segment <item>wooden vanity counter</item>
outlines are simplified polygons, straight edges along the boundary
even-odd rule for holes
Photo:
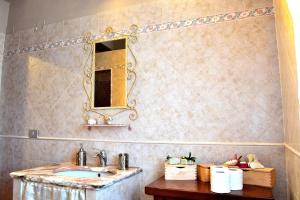
[[[243,190],[237,191],[233,191],[227,194],[219,194],[211,192],[210,187],[210,182],[192,181],[182,181],[166,180],[162,177],[150,184],[145,187],[145,192],[146,194],[154,196],[154,200],[274,200],[272,192],[272,189],[257,186],[245,185],[244,186]]]

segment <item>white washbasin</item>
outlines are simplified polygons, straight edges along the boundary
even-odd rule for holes
[[[62,171],[54,173],[55,175],[71,177],[76,178],[90,178],[105,177],[114,175],[115,173],[109,171],[103,172],[90,171],[76,170],[65,170],[67,171]]]

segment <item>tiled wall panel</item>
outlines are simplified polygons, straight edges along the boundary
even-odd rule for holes
[[[0,32],[0,92],[1,90],[1,84],[2,68],[3,58],[4,52],[5,38],[5,34]]]
[[[4,114],[7,120],[15,123],[3,123],[3,134],[9,134],[22,135],[26,134],[29,128],[36,127],[40,128],[42,136],[57,136],[74,137],[85,136],[90,138],[143,140],[206,141],[249,142],[282,142],[282,133],[281,100],[275,34],[274,17],[268,15],[261,17],[254,17],[228,22],[177,28],[168,30],[143,33],[139,34],[139,42],[132,48],[138,60],[137,72],[138,80],[133,94],[137,101],[137,108],[140,116],[137,122],[132,124],[133,130],[129,132],[123,129],[112,129],[88,131],[79,125],[83,123],[82,114],[82,107],[86,97],[82,88],[83,68],[88,53],[84,52],[82,43],[63,47],[49,48],[28,53],[17,53],[6,57],[3,71],[5,100]],[[120,120],[125,120],[125,114]],[[36,34],[32,32],[32,38]]]
[[[130,157],[129,161],[131,166],[138,166],[143,168],[143,171],[141,175],[140,185],[141,199],[146,199],[144,192],[144,186],[150,183],[164,174],[164,161],[167,154],[178,155],[187,154],[191,151],[195,157],[196,155],[198,162],[209,163],[220,163],[232,156],[232,152],[238,152],[244,156],[246,156],[249,152],[257,154],[260,160],[267,166],[271,166],[276,167],[277,173],[277,183],[274,192],[276,199],[285,199],[286,197],[285,170],[284,147],[267,147],[237,146],[233,145],[223,146],[199,145],[158,144],[143,144],[121,143],[95,142],[69,141],[26,140],[14,139],[13,144],[14,170],[18,170],[33,167],[44,165],[57,162],[75,161],[75,153],[82,142],[88,154],[88,163],[94,165],[98,163],[98,159],[92,157],[97,153],[93,148],[106,149],[108,156],[108,164],[118,164],[117,154],[121,152],[128,152]]]

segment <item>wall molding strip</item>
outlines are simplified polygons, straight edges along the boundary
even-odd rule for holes
[[[186,141],[155,141],[147,140],[143,141],[135,140],[108,140],[89,138],[74,138],[54,137],[39,137],[36,139],[29,138],[28,136],[7,135],[0,135],[0,138],[21,139],[25,139],[25,140],[29,139],[34,140],[45,140],[66,141],[77,141],[98,142],[117,143],[121,143],[142,144],[167,144],[188,145],[208,145],[229,146],[284,146],[284,143],[278,143],[258,142],[213,142],[215,141],[208,142],[202,141],[204,142],[198,141],[192,141],[194,142]]]
[[[250,18],[264,16],[273,16],[275,11],[273,7],[265,7],[263,8],[258,8],[250,10],[240,11],[214,15],[184,20],[162,23],[157,24],[143,25],[138,29],[138,33],[147,33],[161,31],[190,27],[193,26],[205,25],[226,22],[245,19]],[[77,45],[82,44],[86,41],[84,39],[81,35],[81,37],[68,39],[49,43],[48,42],[44,43],[37,44],[33,46],[29,47],[25,47],[7,51],[5,53],[6,57],[12,56],[18,54],[27,53],[46,50],[46,49],[59,48]],[[101,33],[98,35],[93,35],[94,40],[95,39],[103,37],[106,33]],[[121,30],[120,33],[130,33],[130,30]],[[114,35],[111,36],[114,37]]]
[[[286,148],[292,152],[293,153],[300,158],[300,152],[295,149],[286,143],[284,143],[285,148]]]

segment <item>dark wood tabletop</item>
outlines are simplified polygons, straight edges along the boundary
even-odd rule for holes
[[[192,181],[184,181],[166,180],[162,177],[150,184],[145,187],[145,193],[154,196],[154,200],[200,200],[198,199],[205,200],[274,200],[272,190],[273,189],[256,186],[244,185],[243,190],[237,191],[233,191],[227,194],[218,194],[210,191],[210,182]]]

